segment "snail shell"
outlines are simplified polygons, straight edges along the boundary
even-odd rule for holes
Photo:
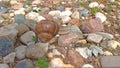
[[[53,21],[49,20],[43,20],[39,22],[38,23],[35,28],[35,31],[38,37],[42,42],[46,42],[50,40],[51,38],[52,40],[52,36],[53,37],[58,33],[59,27],[57,23]]]

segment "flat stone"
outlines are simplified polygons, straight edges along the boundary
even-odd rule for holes
[[[20,36],[26,32],[30,30],[29,29],[27,25],[23,24],[19,24],[19,26],[15,28],[18,30],[18,36]]]
[[[18,31],[19,30],[15,29],[18,25],[17,23],[13,23],[13,24],[6,25],[0,28],[0,37],[3,37],[8,36],[15,44],[16,38]]]
[[[25,44],[27,45],[31,42],[35,42],[36,41],[32,40],[33,36],[35,36],[35,33],[33,31],[29,31],[25,33],[20,37],[20,41]]]
[[[62,35],[58,38],[58,45],[61,46],[66,46],[73,42],[77,41],[79,38],[77,37],[79,37],[76,33],[70,32],[68,34]]]
[[[8,37],[3,37],[1,38],[0,39],[0,56],[4,57],[5,56],[12,52],[14,44],[13,43]]]
[[[26,54],[27,47],[23,45],[22,45],[20,46],[19,46],[15,48],[16,56],[18,59],[22,59],[25,58],[25,54]]]
[[[97,34],[92,33],[88,35],[87,40],[87,41],[91,42],[100,43],[103,38],[101,35],[97,35]]]
[[[104,37],[102,38],[105,38],[109,40],[113,39],[115,37],[111,34],[102,32],[97,32],[95,33]]]
[[[23,14],[19,14],[14,16],[15,22],[19,24],[24,23],[25,19],[25,16]]]
[[[102,68],[120,68],[120,56],[104,56],[103,57],[102,56],[100,60]]]
[[[81,17],[85,17],[89,16],[89,10],[86,8],[82,8],[81,10],[80,8],[79,15]]]
[[[8,56],[3,57],[4,61],[4,63],[14,63],[14,61],[16,53],[14,52],[11,53],[7,55]]]
[[[5,13],[9,10],[6,8],[1,8],[0,11],[1,13]]]
[[[0,64],[0,68],[8,68],[10,67],[6,64]]]
[[[27,50],[26,55],[28,58],[37,59],[40,57],[44,56],[48,50],[48,45],[50,44],[46,43],[37,43],[34,45],[28,46]]]
[[[16,64],[14,68],[34,68],[33,62],[32,61],[28,59],[23,59],[25,60],[22,60]]]
[[[104,27],[100,19],[98,18],[94,18],[96,19],[91,19],[83,23],[82,23],[81,27],[80,27],[83,32],[86,33],[91,33],[100,32],[104,30]]]

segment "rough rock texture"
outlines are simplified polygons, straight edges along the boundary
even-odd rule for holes
[[[40,57],[42,57],[44,54],[45,56],[45,54],[48,50],[48,43],[36,43],[36,45],[34,45],[28,46],[26,55],[28,58],[37,59]]]
[[[83,23],[81,27],[80,27],[83,32],[86,33],[90,33],[99,32],[104,30],[103,24],[102,24],[100,19],[98,18],[94,18],[96,19],[92,19],[88,21]]]
[[[84,63],[83,57],[77,52],[73,50],[70,50],[69,49],[68,54],[66,58],[66,62],[71,64],[77,67],[81,67]]]

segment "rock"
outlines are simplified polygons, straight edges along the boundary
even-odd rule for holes
[[[79,13],[80,12],[76,11],[70,16],[73,18],[80,19],[79,14]]]
[[[19,14],[14,16],[15,22],[16,23],[20,24],[24,23],[25,19],[25,18],[23,14]]]
[[[48,14],[50,10],[50,8],[48,7],[43,7],[45,8],[41,8],[41,14]]]
[[[104,28],[103,24],[102,24],[100,19],[98,18],[94,18],[96,19],[92,19],[88,21],[83,23],[80,28],[81,28],[82,32],[86,33],[90,33],[99,32],[104,30]]]
[[[105,67],[109,68],[111,67],[118,68],[120,67],[119,61],[120,63],[120,56],[102,56],[100,59],[100,61],[102,68],[107,68]]]
[[[99,7],[103,9],[104,7],[105,9],[105,5],[104,4],[100,4]]]
[[[37,5],[41,3],[41,0],[34,0],[32,3],[32,5]]]
[[[73,14],[72,13],[70,10],[65,10],[67,11],[62,11],[60,15],[61,18],[66,16],[67,17],[68,17]]]
[[[3,23],[4,19],[4,18],[0,16],[0,24]]]
[[[64,11],[64,6],[56,6],[56,10]]]
[[[0,38],[0,56],[4,57],[13,51],[13,49],[14,43],[7,37],[4,37]]]
[[[71,25],[75,25],[79,27],[81,24],[79,20],[80,19],[71,19],[68,24],[69,25],[70,24]]]
[[[95,15],[95,17],[100,19],[102,23],[106,21],[107,17],[102,13],[101,12],[97,12]]]
[[[88,34],[87,41],[91,42],[100,43],[102,41],[103,37],[100,35],[94,34],[96,33],[90,33],[92,34]]]
[[[90,8],[98,7],[99,6],[98,2],[91,2],[89,5]]]
[[[47,68],[75,68],[71,65],[69,64],[64,64],[62,60],[59,58],[53,58],[50,62],[49,67]]]
[[[14,12],[15,15],[21,14],[25,15],[25,8],[21,8],[15,11]]]
[[[30,29],[35,30],[35,27],[37,22],[33,20],[29,19],[26,19],[24,23],[30,28]]]
[[[50,45],[48,49],[55,49],[56,48],[55,45]]]
[[[34,68],[33,62],[32,61],[28,59],[23,59],[25,60],[22,60],[16,64],[14,68]]]
[[[90,46],[90,50],[91,50],[93,55],[96,56],[98,56],[98,54],[102,55],[103,53],[103,52],[102,48],[94,45],[92,45]]]
[[[28,44],[31,42],[35,42],[34,43],[36,42],[33,40],[32,41],[33,36],[36,36],[34,32],[33,31],[29,31],[25,33],[20,37],[20,41],[25,44],[27,45]]]
[[[45,18],[42,16],[38,16],[36,21],[39,22],[46,19],[47,18]]]
[[[64,24],[68,23],[71,19],[69,16],[65,16],[63,17],[62,18],[62,23]]]
[[[89,16],[89,10],[86,8],[82,8],[81,10],[80,8],[79,15],[81,17],[85,17]]]
[[[44,54],[45,56],[45,54],[48,50],[48,45],[50,44],[46,43],[37,43],[34,45],[28,46],[27,50],[26,55],[28,58],[37,59],[40,57],[42,57]]]
[[[13,52],[7,55],[8,56],[3,57],[4,63],[14,63],[15,55],[17,53]]]
[[[27,14],[26,14],[25,18],[27,19],[31,19],[32,20],[37,21],[37,19],[39,15],[40,14],[35,12],[31,12]]]
[[[82,48],[78,47],[80,48],[76,48],[76,51],[80,53],[79,54],[83,57],[87,59],[88,57],[92,56],[92,51],[87,48],[87,47]]]
[[[78,40],[77,43],[84,44],[88,43],[87,42],[86,39],[82,39],[84,40]]]
[[[71,27],[69,26],[64,25],[66,26],[61,26],[59,29],[58,35],[59,34],[63,34],[61,35],[69,33],[71,31]]]
[[[91,65],[89,64],[85,64],[81,67],[84,68],[95,68]]]
[[[8,10],[8,9],[3,7],[3,8],[0,9],[1,14],[2,13],[6,13]]]
[[[19,46],[15,48],[16,56],[18,59],[22,59],[25,58],[27,47],[23,45],[22,45],[20,46]]]
[[[71,26],[71,31],[76,33],[80,33],[78,34],[82,35],[82,31],[80,30],[78,26],[74,25]]]
[[[69,34],[61,35],[58,39],[58,45],[61,46],[67,46],[71,43],[77,41],[79,38],[77,34],[72,32],[67,33]]]
[[[10,67],[6,64],[0,64],[0,68],[8,68]]]
[[[19,25],[15,23],[12,24],[6,25],[0,28],[0,37],[3,37],[8,36],[13,42],[14,43],[15,43],[17,34],[18,32],[15,28]]]
[[[107,51],[106,50],[103,54],[106,56],[113,56],[113,54],[111,52]]]
[[[61,54],[57,49],[53,49],[52,51],[53,55],[57,55],[60,56]]]
[[[113,39],[115,37],[111,34],[102,32],[97,32],[95,33],[104,37],[102,38],[105,38],[109,40]]]
[[[108,46],[113,47],[111,48],[116,49],[118,45],[120,48],[120,43],[114,40],[110,40],[109,42],[108,40]]]
[[[26,32],[29,31],[29,27],[28,29],[27,25],[23,24],[19,24],[19,26],[15,28],[18,30],[18,36],[20,36]]]
[[[13,9],[19,9],[23,7],[23,4],[14,0],[11,0],[10,2],[12,10]]]
[[[60,16],[61,12],[62,11],[56,10],[52,10],[54,11],[49,11],[51,12],[47,13],[53,16]]]
[[[84,63],[84,61],[81,55],[77,52],[73,50],[69,50],[68,53],[67,57],[66,58],[66,62],[69,64],[71,64],[77,67],[81,67]]]

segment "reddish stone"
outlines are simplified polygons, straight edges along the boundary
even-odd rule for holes
[[[99,32],[104,30],[104,27],[102,23],[99,18],[94,18],[96,19],[92,19],[82,24],[80,28],[81,28],[81,30],[85,33],[90,33]]]
[[[77,52],[74,50],[69,50],[67,56],[65,60],[68,64],[70,64],[74,65],[74,66],[79,68],[80,67],[84,64],[84,60],[82,56]]]
[[[80,22],[79,19],[74,19],[76,18],[72,19],[71,19],[69,23],[69,24],[78,26],[79,27],[80,26]]]
[[[70,32],[68,34],[62,35],[58,38],[58,45],[61,46],[67,46],[71,43],[73,43],[79,39],[78,35],[76,33]]]

